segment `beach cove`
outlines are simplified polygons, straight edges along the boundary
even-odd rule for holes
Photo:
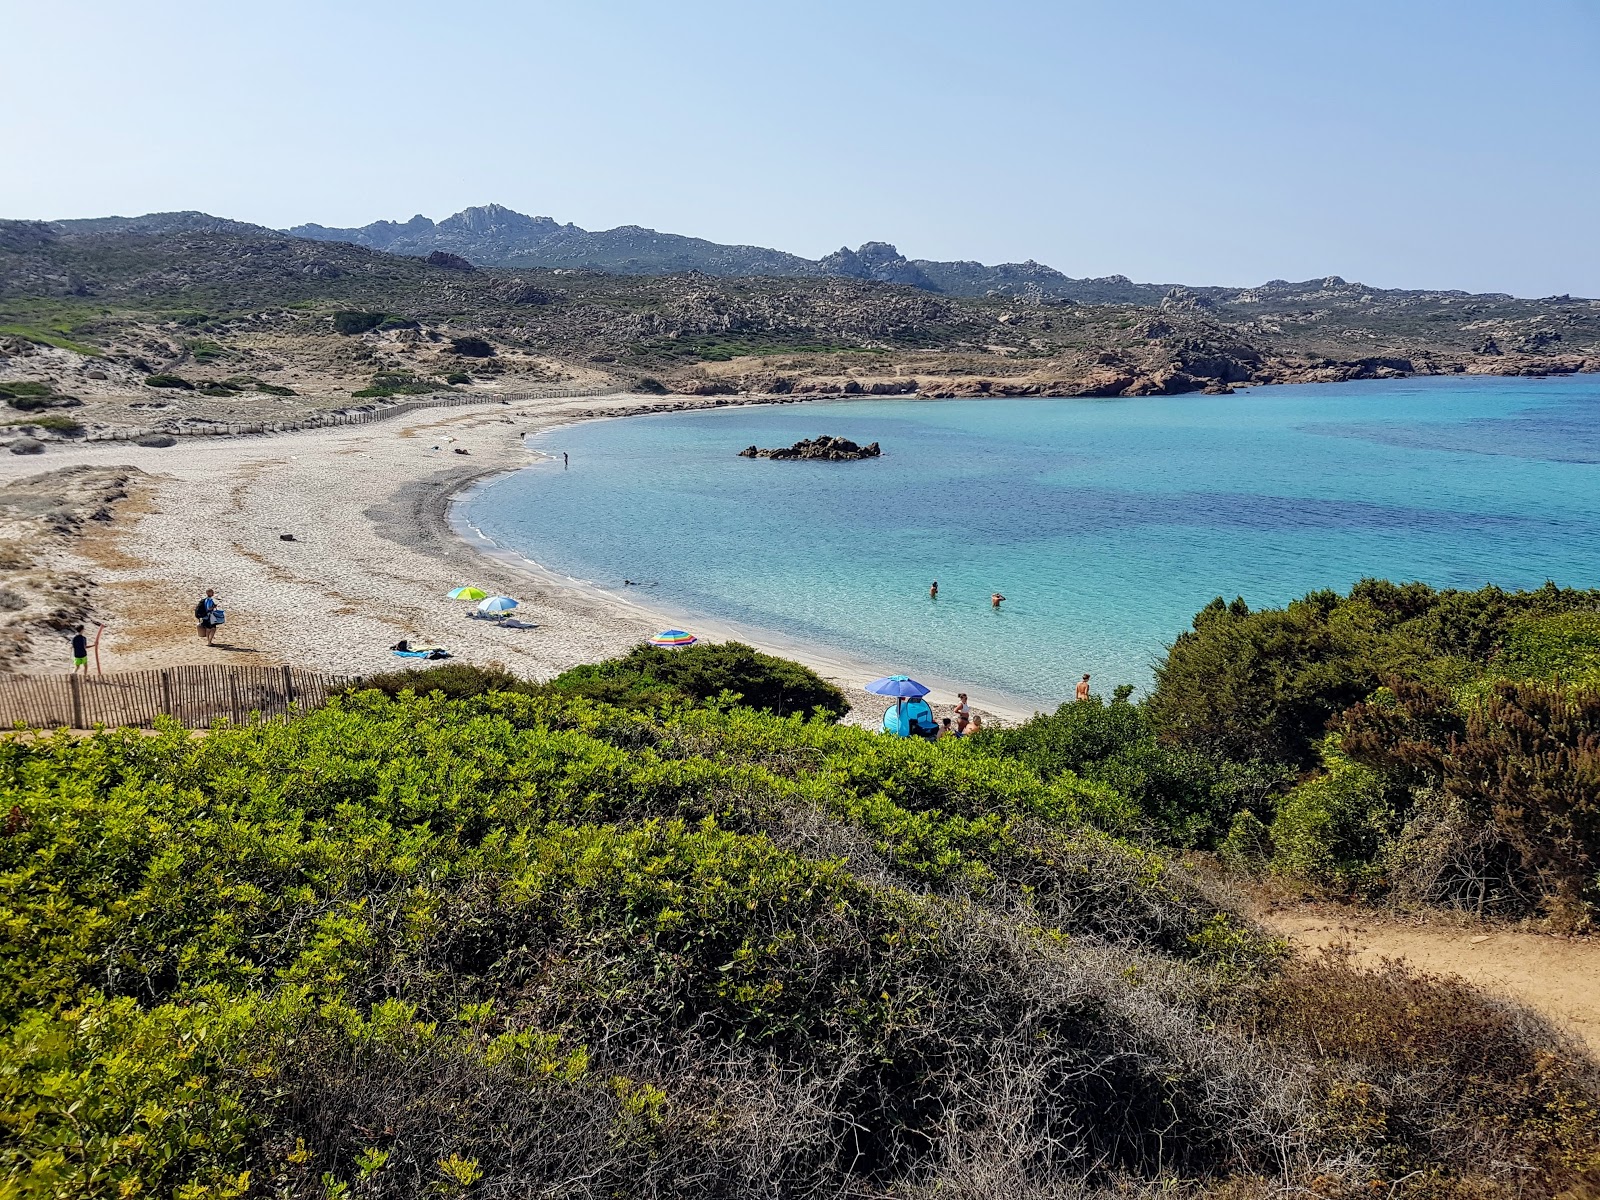
[[[939,704],[961,686],[990,714],[1015,720],[1069,695],[1081,663],[1103,695],[1119,682],[1146,684],[1150,662],[1211,596],[1242,594],[1256,606],[1380,573],[1448,586],[1594,584],[1600,553],[1600,448],[1590,415],[1600,404],[1600,380],[1552,380],[1421,380],[1261,389],[1235,396],[1086,401],[846,401],[770,407],[676,397],[667,413],[658,397],[537,398],[408,414],[391,422],[257,438],[187,439],[170,450],[104,443],[54,447],[45,458],[0,458],[0,483],[70,466],[132,466],[139,471],[112,521],[79,539],[75,565],[93,578],[107,671],[214,661],[295,666],[365,676],[406,665],[387,651],[401,637],[537,678],[621,652],[669,623],[716,639],[735,637],[810,665],[851,692],[861,721],[876,718],[859,685],[885,670],[907,670],[935,685]],[[778,463],[737,458],[749,440],[777,446],[807,435],[881,431],[886,457],[867,463]],[[466,582],[519,597],[532,631],[470,621],[445,591]],[[210,651],[194,635],[189,609],[204,587],[216,587],[230,613],[226,636]],[[1216,488],[1197,488],[1169,449],[1188,441]],[[928,477],[903,510],[869,502],[917,473]],[[1033,557],[1032,578],[1000,574],[999,550]],[[56,672],[64,665],[47,642],[17,669]],[[680,507],[651,511],[638,489],[670,494]],[[1005,425],[1022,421],[1033,444],[1005,445]],[[716,569],[744,573],[720,588],[705,551],[723,555]],[[1062,580],[1065,616],[1038,581]],[[962,496],[973,510],[960,528],[947,515]],[[770,602],[773,594],[812,606],[798,615]],[[721,488],[714,472],[743,472],[740,488]],[[782,528],[741,527],[741,510]],[[686,522],[684,502],[704,508],[705,523]],[[905,550],[906,537],[930,547],[926,561]],[[1306,446],[1344,473],[1331,481]],[[999,614],[986,605],[991,589],[1009,596]],[[962,426],[969,412],[990,426],[979,434]],[[1064,530],[1077,544],[1064,555],[1053,541]],[[927,601],[930,578],[941,578],[941,601]],[[660,566],[632,566],[646,549]],[[837,617],[860,610],[867,628]],[[795,566],[772,569],[778,551]]]
[[[562,578],[512,554],[488,554],[459,537],[450,516],[453,500],[482,480],[540,462],[523,437],[569,423],[680,407],[718,407],[727,400],[623,395],[510,399],[506,403],[415,412],[390,421],[261,437],[185,439],[170,449],[104,442],[55,446],[43,457],[0,455],[0,485],[68,468],[133,468],[127,497],[49,563],[51,570],[79,571],[95,580],[93,614],[107,625],[100,649],[105,671],[134,670],[211,662],[239,665],[292,665],[340,675],[370,675],[411,666],[387,649],[399,640],[446,646],[459,661],[500,664],[529,678],[547,678],[574,665],[622,653],[675,619],[674,614]],[[757,641],[758,647],[804,661],[840,684],[857,704],[856,720],[876,719],[861,688],[878,665],[780,638]],[[465,618],[471,606],[446,599],[448,589],[466,582],[517,597],[534,629],[514,630]],[[216,589],[229,615],[213,649],[196,637],[190,609],[207,587]],[[10,666],[23,674],[64,673],[71,664],[46,637]],[[981,706],[993,716],[1019,720],[1032,712],[997,695]],[[704,636],[754,635],[714,622],[694,626]]]

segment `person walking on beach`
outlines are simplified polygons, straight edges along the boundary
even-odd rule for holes
[[[929,590],[930,599],[937,600],[939,588],[937,580],[933,580]]]
[[[217,622],[214,615],[218,605],[214,590],[208,588],[205,594],[197,603],[194,612],[197,622],[197,631],[209,645],[213,644]]]
[[[71,648],[74,662],[73,675],[80,670],[87,676],[88,672],[88,645],[84,628],[80,626],[75,629],[71,641]]]
[[[1006,598],[1000,592],[994,592],[991,597],[991,605],[993,609],[998,610],[1003,602]]]
[[[1075,691],[1075,700],[1082,701],[1089,699],[1090,695],[1090,675],[1086,672],[1076,686]]]
[[[569,457],[567,452],[563,452],[563,460],[564,470],[569,468]]]
[[[971,720],[971,710],[967,693],[958,693],[958,703],[955,707],[956,723],[956,732],[958,736],[964,735]]]

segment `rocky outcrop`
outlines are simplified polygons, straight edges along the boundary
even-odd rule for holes
[[[476,270],[473,264],[460,255],[446,251],[436,250],[427,255],[424,261],[430,266],[459,271],[470,272]]]
[[[824,435],[816,438],[803,440],[785,448],[762,449],[752,445],[739,452],[739,457],[781,460],[853,461],[881,456],[881,450],[877,441],[863,447],[846,438]]]

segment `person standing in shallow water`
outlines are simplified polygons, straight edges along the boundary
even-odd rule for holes
[[[933,580],[929,590],[929,598],[936,601],[938,597],[939,588],[937,580]]]
[[[996,610],[1000,609],[1002,603],[1006,598],[1000,592],[994,592],[991,597],[991,607]]]
[[[1080,701],[1089,699],[1090,695],[1090,675],[1086,672],[1076,686],[1075,693],[1075,700]]]

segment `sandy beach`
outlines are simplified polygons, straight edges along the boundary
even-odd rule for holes
[[[542,680],[579,663],[617,655],[683,614],[656,611],[609,592],[564,579],[515,554],[477,545],[451,521],[451,501],[484,478],[542,461],[522,445],[524,436],[575,421],[661,410],[659,397],[626,394],[571,398],[532,397],[479,406],[422,411],[364,425],[252,438],[186,438],[170,449],[120,443],[55,444],[46,455],[0,457],[0,484],[75,465],[132,466],[143,472],[111,521],[77,539],[65,564],[95,579],[93,616],[106,624],[100,653],[107,672],[218,661],[265,665],[284,663],[341,675],[370,675],[411,665],[388,651],[400,639],[443,646],[463,662],[502,664],[518,674]],[[871,664],[825,647],[793,643],[771,634],[696,619],[694,632],[718,640],[733,636],[810,665],[850,693],[857,721],[874,724],[883,702],[860,691],[862,683],[887,669],[916,670],[916,664]],[[519,616],[536,627],[521,630],[466,618],[473,606],[446,599],[449,588],[467,583],[520,599]],[[197,636],[190,611],[205,588],[215,588],[228,616],[211,648]],[[969,688],[976,706],[991,719],[1024,720],[1032,707]],[[56,673],[70,666],[48,642],[16,666],[27,673]],[[938,707],[954,703],[952,688],[940,686],[930,698]],[[675,398],[670,407],[712,406],[719,401]]]

